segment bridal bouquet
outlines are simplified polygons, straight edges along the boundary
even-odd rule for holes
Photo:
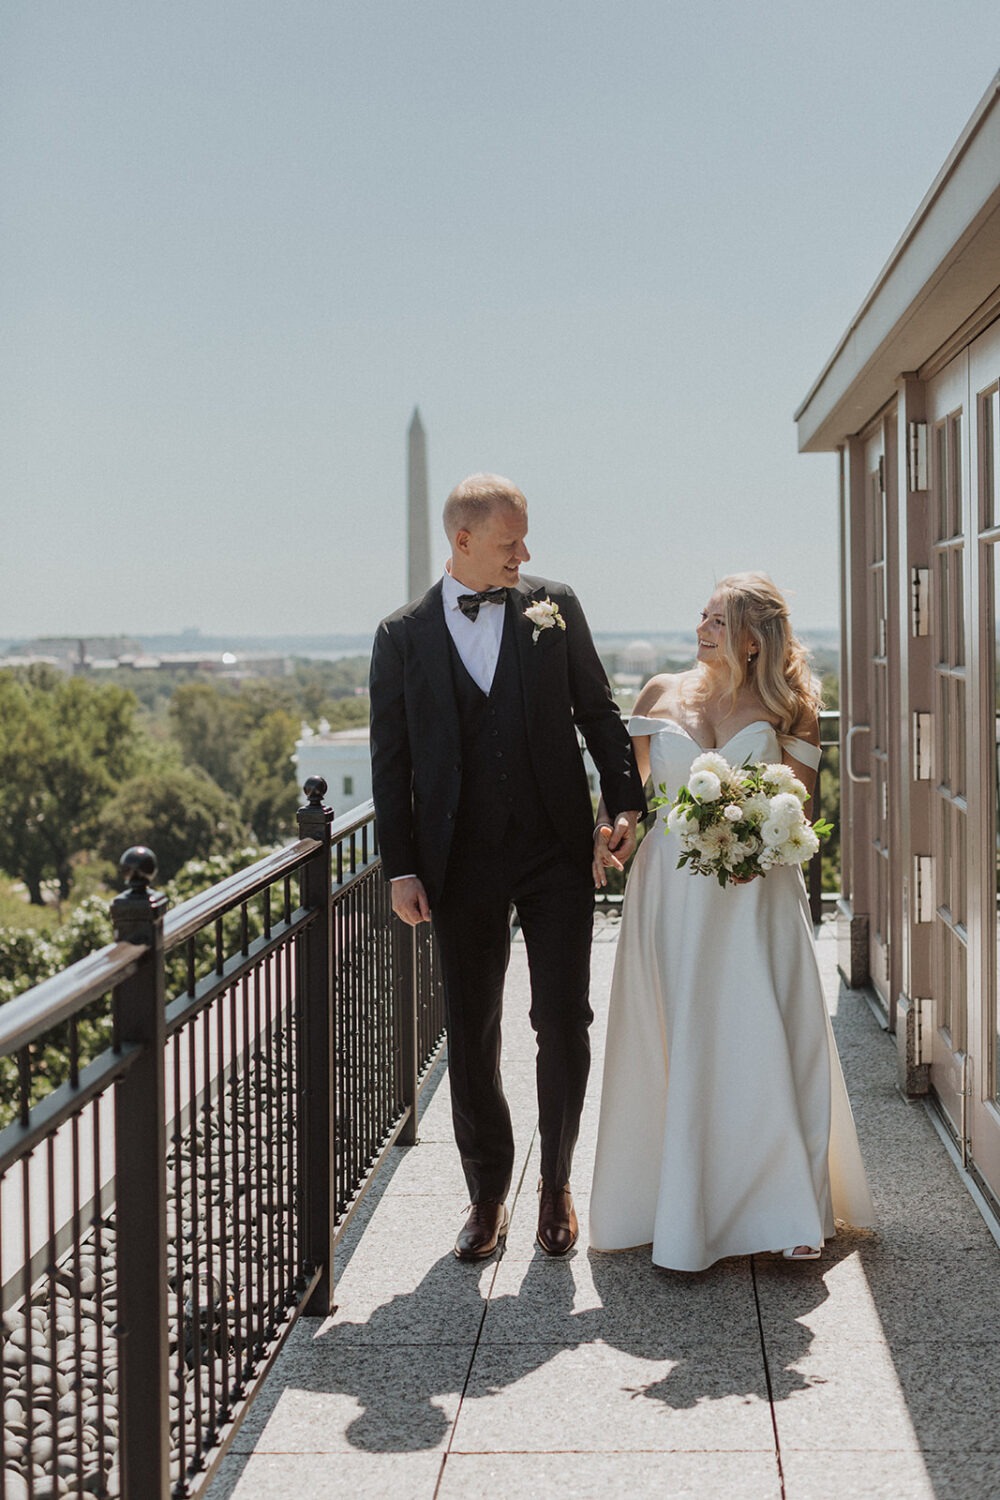
[[[688,781],[672,800],[661,783],[661,796],[651,799],[654,807],[667,806],[666,831],[678,835],[682,846],[677,868],[688,865],[693,872],[715,877],[721,886],[768,873],[774,866],[804,864],[818,851],[820,839],[832,832],[832,824],[822,820],[810,825],[802,809],[810,794],[786,764],[748,764],[734,768],[718,752],[705,751],[693,760]]]

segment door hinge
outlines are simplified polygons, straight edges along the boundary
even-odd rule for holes
[[[928,488],[927,445],[927,421],[909,421],[908,428],[908,490],[912,492],[925,492]]]
[[[913,780],[933,780],[933,715],[929,712],[916,710],[913,714]]]
[[[911,567],[911,630],[914,637],[927,636],[930,632],[930,571],[928,567]]]
[[[933,858],[929,855],[914,855],[913,894],[913,920],[916,925],[932,921],[935,909],[933,885]]]

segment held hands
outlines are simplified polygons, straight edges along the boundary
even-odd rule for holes
[[[633,811],[620,813],[612,826],[605,821],[598,824],[594,836],[594,857],[592,867],[595,887],[604,887],[607,882],[605,871],[610,868],[622,871],[625,862],[634,851],[636,844],[636,827],[639,813]]]
[[[408,925],[415,926],[430,920],[431,914],[426,891],[418,877],[406,877],[393,880],[390,885],[392,908],[395,914]]]

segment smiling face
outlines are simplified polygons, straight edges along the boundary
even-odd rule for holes
[[[721,593],[715,592],[702,611],[697,631],[698,646],[697,653],[697,660],[708,665],[725,661],[723,647],[726,636],[726,622],[724,598]]]
[[[526,512],[513,505],[499,504],[472,527],[459,529],[453,539],[450,571],[455,578],[469,589],[477,592],[496,587],[509,587],[517,584],[520,576],[520,566],[531,559],[524,542],[528,527]]]

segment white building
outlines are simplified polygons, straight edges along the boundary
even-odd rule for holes
[[[311,775],[322,776],[328,784],[327,802],[339,816],[372,797],[372,782],[368,730],[365,726],[331,733],[325,721],[321,721],[318,731],[314,732],[305,725],[292,758],[297,770],[297,780],[300,788]]]

